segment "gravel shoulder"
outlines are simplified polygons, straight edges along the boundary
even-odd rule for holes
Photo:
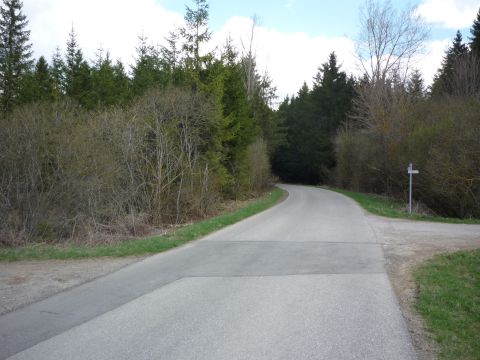
[[[62,291],[95,279],[108,274],[137,261],[143,259],[143,257],[130,257],[128,258],[102,258],[75,260],[19,261],[21,262],[0,262],[0,315],[20,308],[51,296]]]
[[[412,275],[413,270],[423,262],[438,254],[464,250],[480,248],[480,225],[468,225],[422,222],[387,218],[366,214],[367,219],[383,247],[385,259],[385,265],[413,340],[419,360],[429,360],[436,359],[437,346],[425,330],[423,320],[414,308],[417,292],[417,288]]]

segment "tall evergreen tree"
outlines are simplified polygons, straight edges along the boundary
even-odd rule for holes
[[[159,52],[154,46],[148,44],[148,40],[146,36],[142,35],[139,38],[139,44],[136,49],[137,54],[135,63],[132,67],[132,90],[135,95],[142,95],[148,88],[164,86],[168,83],[168,74],[163,70],[162,61],[160,57]]]
[[[131,99],[131,85],[130,80],[125,70],[123,63],[119,60],[113,65],[114,81],[116,90],[117,104],[124,104],[128,103]]]
[[[125,73],[123,65],[119,60],[115,65],[111,62],[109,51],[104,55],[103,49],[100,49],[97,56],[92,72],[92,93],[93,99],[96,105],[104,106],[108,106],[125,103],[127,101],[129,88],[128,83],[128,78]]]
[[[407,88],[406,90],[408,94],[412,99],[416,101],[417,100],[423,99],[425,94],[425,88],[424,81],[422,77],[421,72],[417,69],[415,69],[410,76],[410,77],[407,83]]]
[[[172,69],[170,70],[175,70],[179,64],[180,58],[180,52],[181,50],[178,43],[180,34],[177,32],[171,31],[168,37],[164,38],[167,42],[168,46],[162,46],[161,50],[162,56],[167,65]]]
[[[36,63],[34,71],[25,76],[22,82],[21,93],[20,99],[22,103],[25,103],[41,101],[51,101],[55,100],[55,92],[54,83],[50,68],[45,58],[41,56]]]
[[[452,88],[452,79],[457,61],[464,56],[468,54],[469,50],[467,46],[463,43],[462,35],[460,31],[458,30],[454,39],[451,46],[447,50],[443,59],[441,67],[438,71],[434,79],[432,86],[432,95],[438,95],[446,93],[451,94],[453,89]]]
[[[59,47],[57,47],[52,57],[51,76],[52,74],[54,89],[55,99],[58,100],[64,95],[65,91],[65,65]]]
[[[192,69],[196,75],[198,75],[204,63],[210,58],[211,54],[201,56],[200,51],[201,45],[209,41],[211,37],[211,33],[208,28],[209,6],[206,0],[193,0],[194,4],[194,8],[186,7],[186,12],[185,19],[186,27],[179,30],[184,40],[184,48],[187,58],[187,67]]]
[[[65,94],[70,97],[78,101],[82,106],[91,107],[93,106],[91,95],[91,74],[90,67],[87,62],[84,60],[82,51],[77,43],[76,34],[72,26],[67,43],[64,65],[64,80]]]
[[[26,29],[28,24],[28,20],[22,11],[23,4],[21,0],[4,0],[3,4],[0,8],[0,81],[1,107],[4,112],[9,112],[18,100],[19,96],[22,77],[27,74],[33,64],[31,46],[29,41],[30,31]]]
[[[333,52],[327,61],[319,67],[318,72],[314,79],[314,87],[310,91],[305,83],[297,97],[283,103],[278,112],[286,132],[285,143],[276,150],[273,161],[274,170],[283,180],[306,183],[319,183],[328,180],[329,173],[335,165],[335,158],[333,140],[337,130],[341,123],[346,120],[354,93],[354,80],[347,78],[346,72],[340,71],[336,56]]]
[[[475,19],[471,29],[470,30],[472,37],[468,38],[470,39],[470,48],[472,52],[473,53],[480,57],[480,8]]]

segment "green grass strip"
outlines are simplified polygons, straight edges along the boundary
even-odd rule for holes
[[[451,218],[418,214],[410,214],[406,211],[407,207],[405,203],[380,195],[359,193],[347,190],[335,188],[327,188],[330,190],[338,192],[351,198],[358,202],[364,209],[373,214],[393,218],[400,218],[413,220],[437,222],[464,224],[480,224],[480,219],[467,219]]]
[[[416,308],[423,317],[427,328],[439,345],[441,359],[456,359],[471,360],[480,358],[480,250],[464,251],[451,254],[438,256],[417,269],[414,274],[419,288],[419,294],[417,299]]]
[[[205,236],[226,226],[230,225],[267,209],[279,202],[284,197],[285,191],[276,187],[275,189],[259,200],[240,209],[233,212],[214,217],[189,225],[180,228],[170,234],[144,238],[133,239],[116,244],[110,245],[85,246],[73,245],[62,246],[50,245],[40,245],[17,248],[0,248],[0,261],[13,261],[33,259],[75,259],[97,257],[117,257],[134,256],[158,253],[181,245],[198,238]]]

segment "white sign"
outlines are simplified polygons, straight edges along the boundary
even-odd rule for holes
[[[408,173],[411,174],[419,174],[419,170],[416,170],[408,169]]]

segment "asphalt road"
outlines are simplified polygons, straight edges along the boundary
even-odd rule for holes
[[[290,195],[286,201],[263,213],[200,240],[129,266],[109,275],[0,317],[0,358],[19,359],[350,359],[416,359],[408,331],[385,270],[382,249],[360,208],[351,200],[339,194],[311,187],[284,185]]]

